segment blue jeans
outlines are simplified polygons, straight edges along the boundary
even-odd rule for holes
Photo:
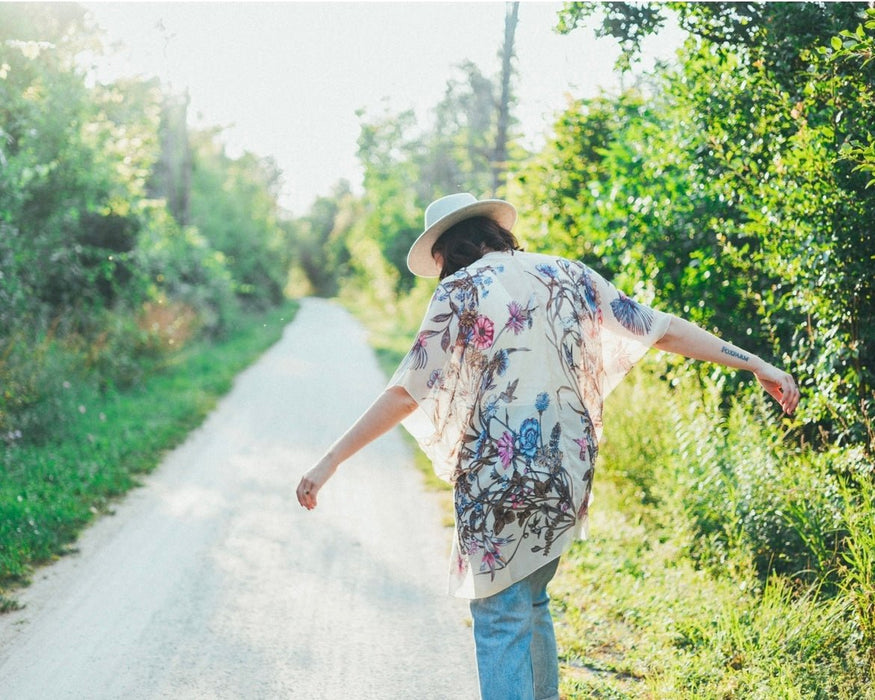
[[[470,600],[481,700],[558,700],[558,662],[556,645],[546,586],[556,573],[559,562],[557,558],[508,588],[488,597]]]

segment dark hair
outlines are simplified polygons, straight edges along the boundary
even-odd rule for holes
[[[443,266],[438,278],[442,279],[471,264],[484,255],[488,250],[497,251],[522,250],[512,233],[490,218],[484,217],[473,217],[464,220],[451,227],[436,240],[431,249],[432,255],[439,253],[443,260]]]

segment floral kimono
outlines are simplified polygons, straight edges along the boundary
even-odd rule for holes
[[[431,459],[437,474],[454,485],[455,525],[449,592],[461,597],[480,598],[499,592],[562,554],[576,537],[583,537],[602,420],[603,401],[609,392],[666,330],[670,316],[631,300],[583,263],[542,255],[518,252],[493,252],[445,279],[437,286],[415,342],[389,384],[404,387],[419,406],[403,423]]]

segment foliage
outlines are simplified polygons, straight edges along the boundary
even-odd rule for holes
[[[201,336],[216,338],[232,327],[240,306],[263,309],[283,300],[290,259],[286,229],[280,225],[277,201],[279,174],[274,163],[247,153],[237,159],[226,156],[217,131],[189,134],[185,117],[186,100],[164,93],[157,80],[124,79],[111,84],[95,83],[76,62],[81,52],[102,50],[84,9],[75,4],[0,4],[0,434],[7,443],[41,443],[63,434],[66,390],[60,384],[73,376],[88,377],[100,390],[137,385],[165,357]]]
[[[361,112],[362,126],[359,141],[359,156],[364,172],[364,191],[359,218],[349,229],[349,247],[373,241],[390,267],[387,271],[394,279],[395,293],[403,293],[412,289],[417,282],[406,266],[406,255],[409,247],[422,230],[422,211],[432,200],[451,192],[468,191],[480,196],[491,195],[495,163],[491,162],[494,154],[498,116],[499,89],[494,80],[486,76],[473,63],[467,62],[458,67],[456,75],[447,82],[444,96],[435,108],[431,125],[422,125],[412,110],[396,114],[387,113],[373,118]],[[353,257],[349,272],[365,286],[369,285],[378,269],[357,267]],[[520,155],[512,137],[508,145],[514,159]]]
[[[605,430],[590,516],[591,541],[578,545],[566,556],[553,590],[566,696],[585,697],[614,692],[620,697],[716,698],[721,697],[868,697],[875,661],[870,654],[872,582],[871,527],[875,506],[865,462],[835,454],[820,456],[781,447],[774,420],[758,406],[737,405],[728,418],[721,408],[719,385],[687,375],[670,390],[663,380],[665,365],[655,357],[620,385],[606,408]]]
[[[4,267],[4,295],[16,299],[16,312],[34,315],[37,323],[64,310],[83,310],[113,302],[129,275],[126,258],[136,244],[136,222],[129,216],[128,201],[142,181],[142,169],[148,167],[150,144],[142,137],[155,113],[149,107],[147,90],[130,94],[140,108],[130,110],[128,122],[120,122],[119,93],[98,88],[90,94],[74,64],[75,53],[88,45],[82,12],[74,7],[4,5],[0,12],[0,105],[0,163],[0,212],[9,267]],[[67,315],[63,321],[75,324],[76,316]],[[45,274],[46,263],[52,266],[52,274]],[[138,148],[128,149],[136,141]]]
[[[191,224],[198,228],[213,249],[222,253],[235,285],[235,293],[247,304],[260,308],[278,304],[282,299],[290,263],[289,244],[279,220],[278,194],[280,182],[280,173],[274,161],[247,153],[235,159],[228,156],[213,131],[193,135],[193,162],[191,196]]]
[[[308,280],[312,292],[322,296],[333,296],[337,294],[342,280],[350,276],[351,257],[346,238],[347,232],[357,215],[356,206],[347,181],[341,181],[336,187],[331,197],[320,197],[312,204],[309,215],[292,223],[294,230],[290,237],[293,242],[296,262]]]
[[[674,68],[659,67],[642,89],[569,102],[545,148],[522,165],[507,191],[522,213],[516,230],[530,249],[582,258],[636,295],[737,340],[741,345],[794,371],[806,389],[798,419],[781,418],[759,389],[740,374],[675,360],[657,363],[620,387],[621,396],[608,410],[592,512],[593,540],[571,550],[554,588],[563,667],[563,692],[569,697],[872,697],[875,575],[871,524],[875,515],[872,485],[873,259],[872,114],[874,15],[858,3],[573,3],[561,14],[566,30],[596,14],[607,19],[598,31],[618,37],[628,53],[622,67],[628,68],[641,41],[673,13],[690,35]],[[415,121],[408,115],[375,123],[367,141],[365,212],[387,207],[399,217],[383,221],[401,232],[425,203],[404,198],[404,180],[419,182],[415,161]],[[426,303],[428,284],[399,295],[388,284],[358,288],[359,312],[378,333],[384,354],[403,352],[399,323],[411,334],[419,319],[406,306]],[[396,263],[373,234],[349,239],[352,253],[386,283]]]
[[[193,332],[202,330],[212,337],[221,336],[238,313],[234,279],[223,253],[214,249],[198,229],[192,226],[181,228],[164,207],[146,206],[142,210],[143,225],[136,253],[137,266],[147,287],[148,302],[143,306],[141,319],[147,329],[166,336],[170,327],[185,315],[183,309],[191,309],[195,316]],[[156,306],[168,309],[177,308],[181,313],[161,321],[147,319]]]

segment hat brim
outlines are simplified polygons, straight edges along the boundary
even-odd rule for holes
[[[438,277],[441,271],[431,254],[432,247],[439,237],[449,228],[465,219],[481,216],[492,219],[505,229],[510,230],[516,221],[517,215],[516,210],[510,203],[503,200],[493,199],[478,201],[460,208],[448,214],[437,221],[424,231],[413,243],[408,253],[407,260],[407,266],[414,275],[422,277]]]

